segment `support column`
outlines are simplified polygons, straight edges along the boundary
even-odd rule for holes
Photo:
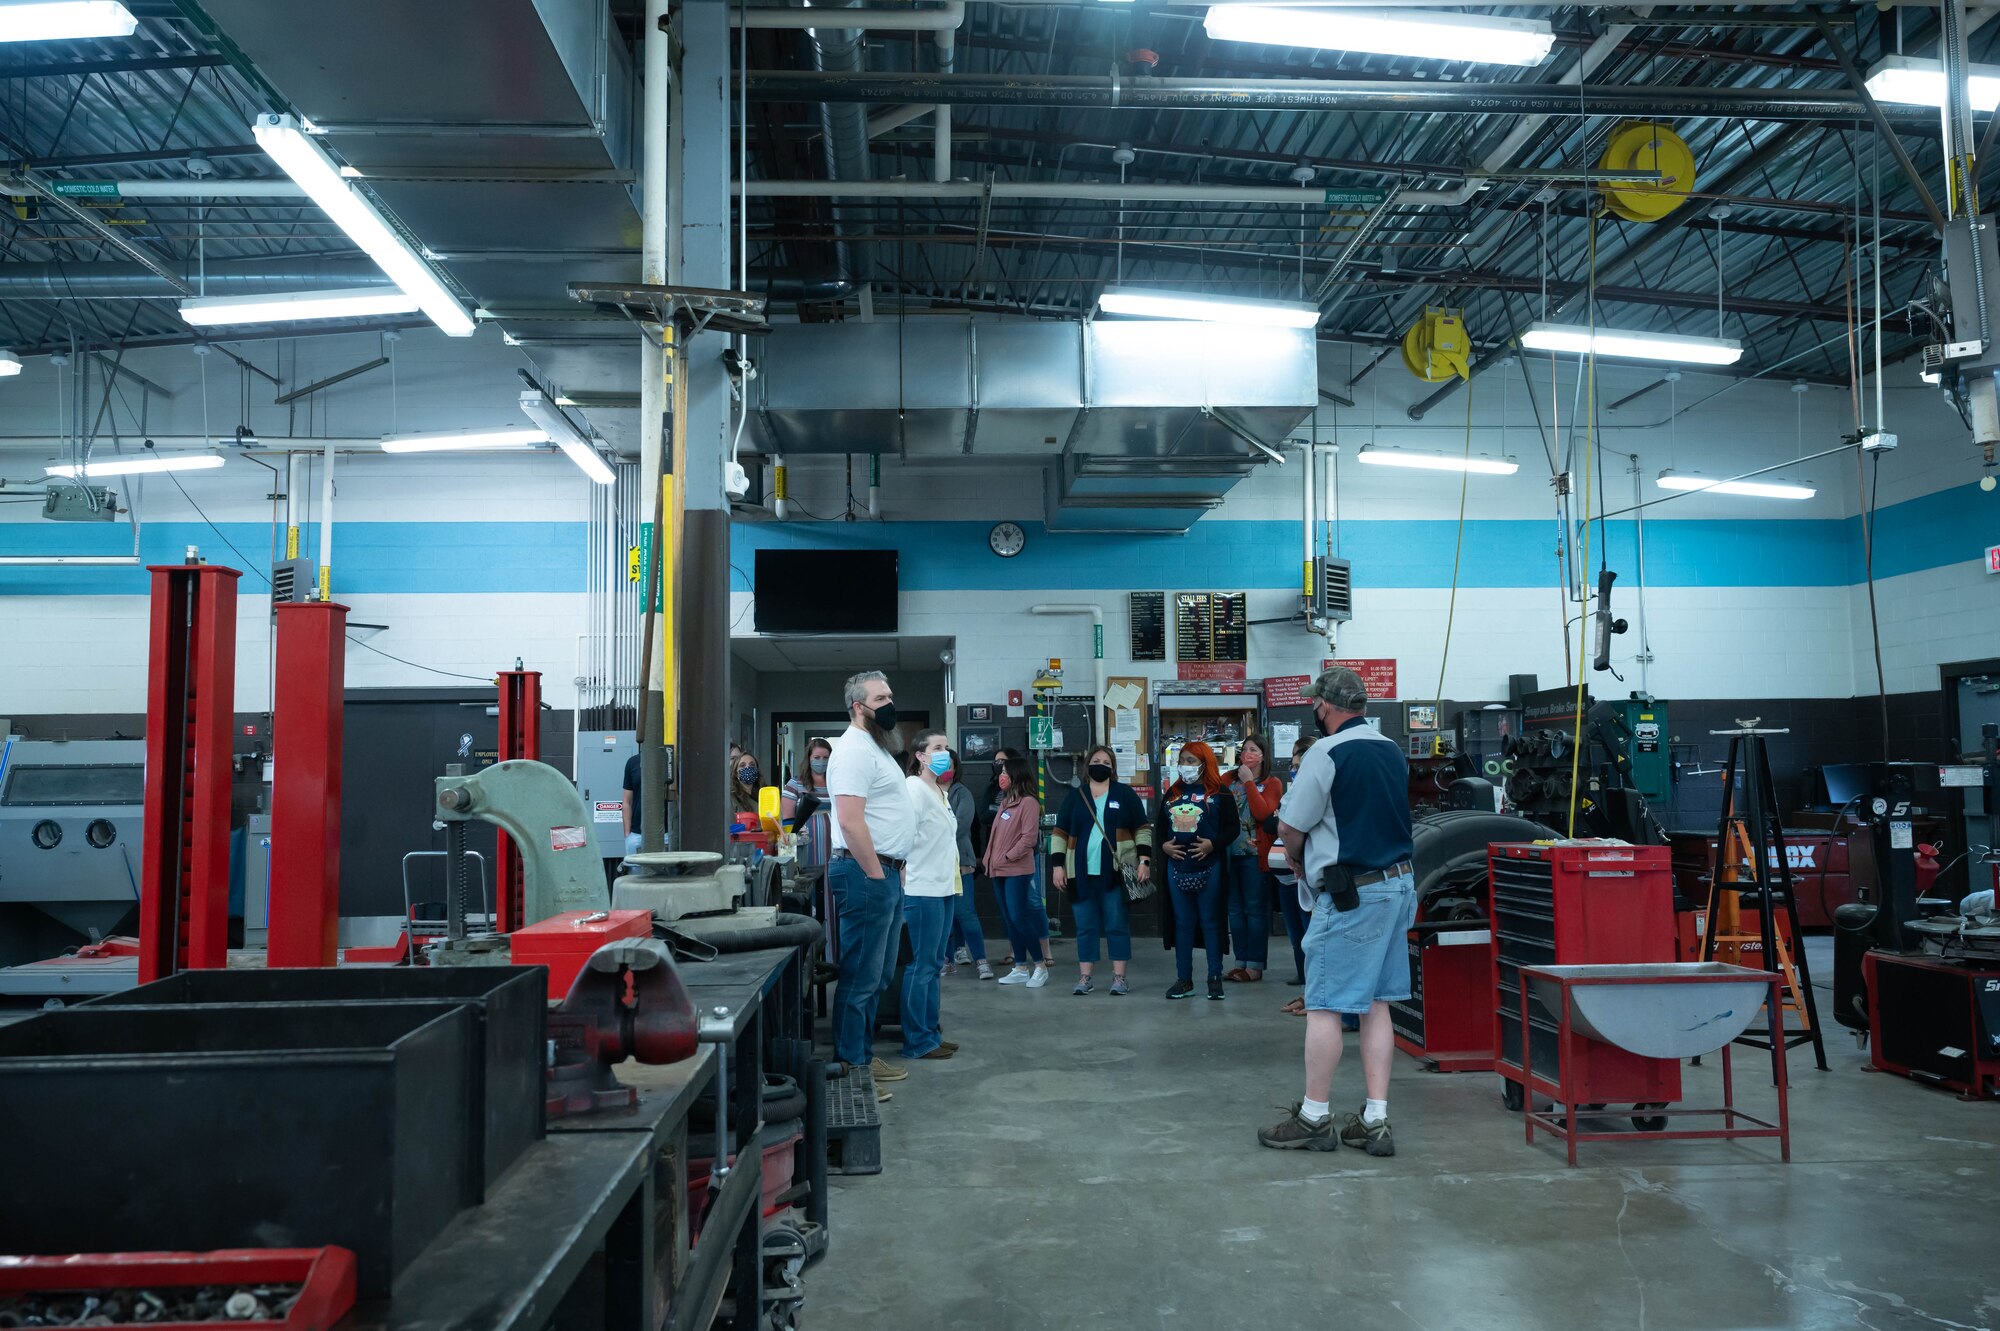
[[[541,698],[541,672],[516,669],[498,674],[499,703],[497,761],[540,760],[539,733]],[[497,859],[495,878],[496,932],[505,934],[538,921],[525,918],[524,873],[521,855],[506,831],[496,829]]]
[[[268,965],[272,967],[332,967],[337,960],[346,606],[328,601],[281,603],[276,609],[275,674]]]
[[[672,480],[665,475],[668,356],[657,340],[672,330],[649,326],[643,329],[640,351],[641,433],[639,515],[647,565],[641,575],[642,658],[638,725],[641,765],[638,818],[645,853],[666,849],[667,747],[677,743],[675,693],[673,686],[670,596],[674,542],[665,520],[675,507],[662,496]],[[641,183],[642,237],[641,283],[664,284],[667,279],[667,233],[672,221],[668,208],[669,102],[671,95],[671,39],[665,28],[668,0],[645,0],[643,38],[643,95]]]
[[[235,671],[237,570],[210,565],[149,566],[152,579],[141,884],[139,980],[143,984],[187,969],[218,969],[226,966],[232,737]]]
[[[730,444],[730,393],[720,358],[726,338],[683,330],[679,346],[677,395],[686,407],[675,419],[675,476],[685,515],[680,544],[677,662],[683,680],[677,758],[681,809],[680,844],[683,849],[725,852],[728,842],[727,751],[730,722],[729,514],[723,476]],[[731,289],[731,158],[729,6],[695,3],[677,8],[679,67],[672,120],[678,246],[670,256],[668,282],[678,286]]]

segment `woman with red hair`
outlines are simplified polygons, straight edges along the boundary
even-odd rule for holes
[[[1161,861],[1154,874],[1165,882],[1167,890],[1161,893],[1162,909],[1172,919],[1164,922],[1163,943],[1176,949],[1177,981],[1165,994],[1169,1000],[1193,996],[1193,950],[1198,922],[1207,954],[1207,997],[1214,1001],[1224,998],[1222,975],[1227,941],[1223,925],[1224,889],[1220,880],[1223,857],[1238,837],[1241,827],[1236,805],[1210,746],[1197,740],[1180,747],[1174,773],[1176,779],[1162,792],[1155,821],[1154,848]]]

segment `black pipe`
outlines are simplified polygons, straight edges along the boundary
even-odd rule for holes
[[[1857,120],[1870,114],[1861,97],[1849,90],[1778,88],[1692,88],[1609,85],[1427,83],[1381,80],[1115,78],[1108,76],[951,74],[752,70],[747,75],[747,96],[755,102],[933,103],[1005,107],[1070,107],[1169,110],[1290,110],[1467,114],[1629,115],[1679,119],[1728,118],[1775,121]],[[1884,106],[1879,110],[1887,123],[1934,127],[1935,109]]]
[[[726,954],[777,948],[809,949],[822,938],[823,930],[819,922],[808,916],[779,912],[773,925],[751,929],[726,928],[712,932],[703,932],[699,926],[704,922],[699,918],[677,920],[672,927],[674,931],[712,947],[719,953]]]
[[[805,1147],[808,1194],[806,1202],[807,1219],[824,1232],[829,1222],[826,1084],[826,1063],[815,1059],[807,1063],[805,1081],[807,1104],[805,1124]]]

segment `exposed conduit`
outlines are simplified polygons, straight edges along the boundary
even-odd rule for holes
[[[1030,607],[1030,613],[1037,615],[1089,615],[1093,625],[1093,653],[1095,704],[1092,709],[1091,726],[1091,741],[1095,742],[1099,721],[1099,714],[1105,705],[1106,681],[1106,665],[1100,647],[1103,631],[1103,613],[1101,605],[1086,603],[1038,603]]]

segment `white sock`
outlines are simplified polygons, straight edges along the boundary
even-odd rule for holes
[[[1362,1118],[1363,1123],[1370,1126],[1387,1120],[1387,1100],[1366,1099],[1364,1103]]]
[[[1328,1102],[1303,1099],[1298,1115],[1305,1121],[1314,1125],[1325,1122],[1330,1115],[1330,1106]]]

